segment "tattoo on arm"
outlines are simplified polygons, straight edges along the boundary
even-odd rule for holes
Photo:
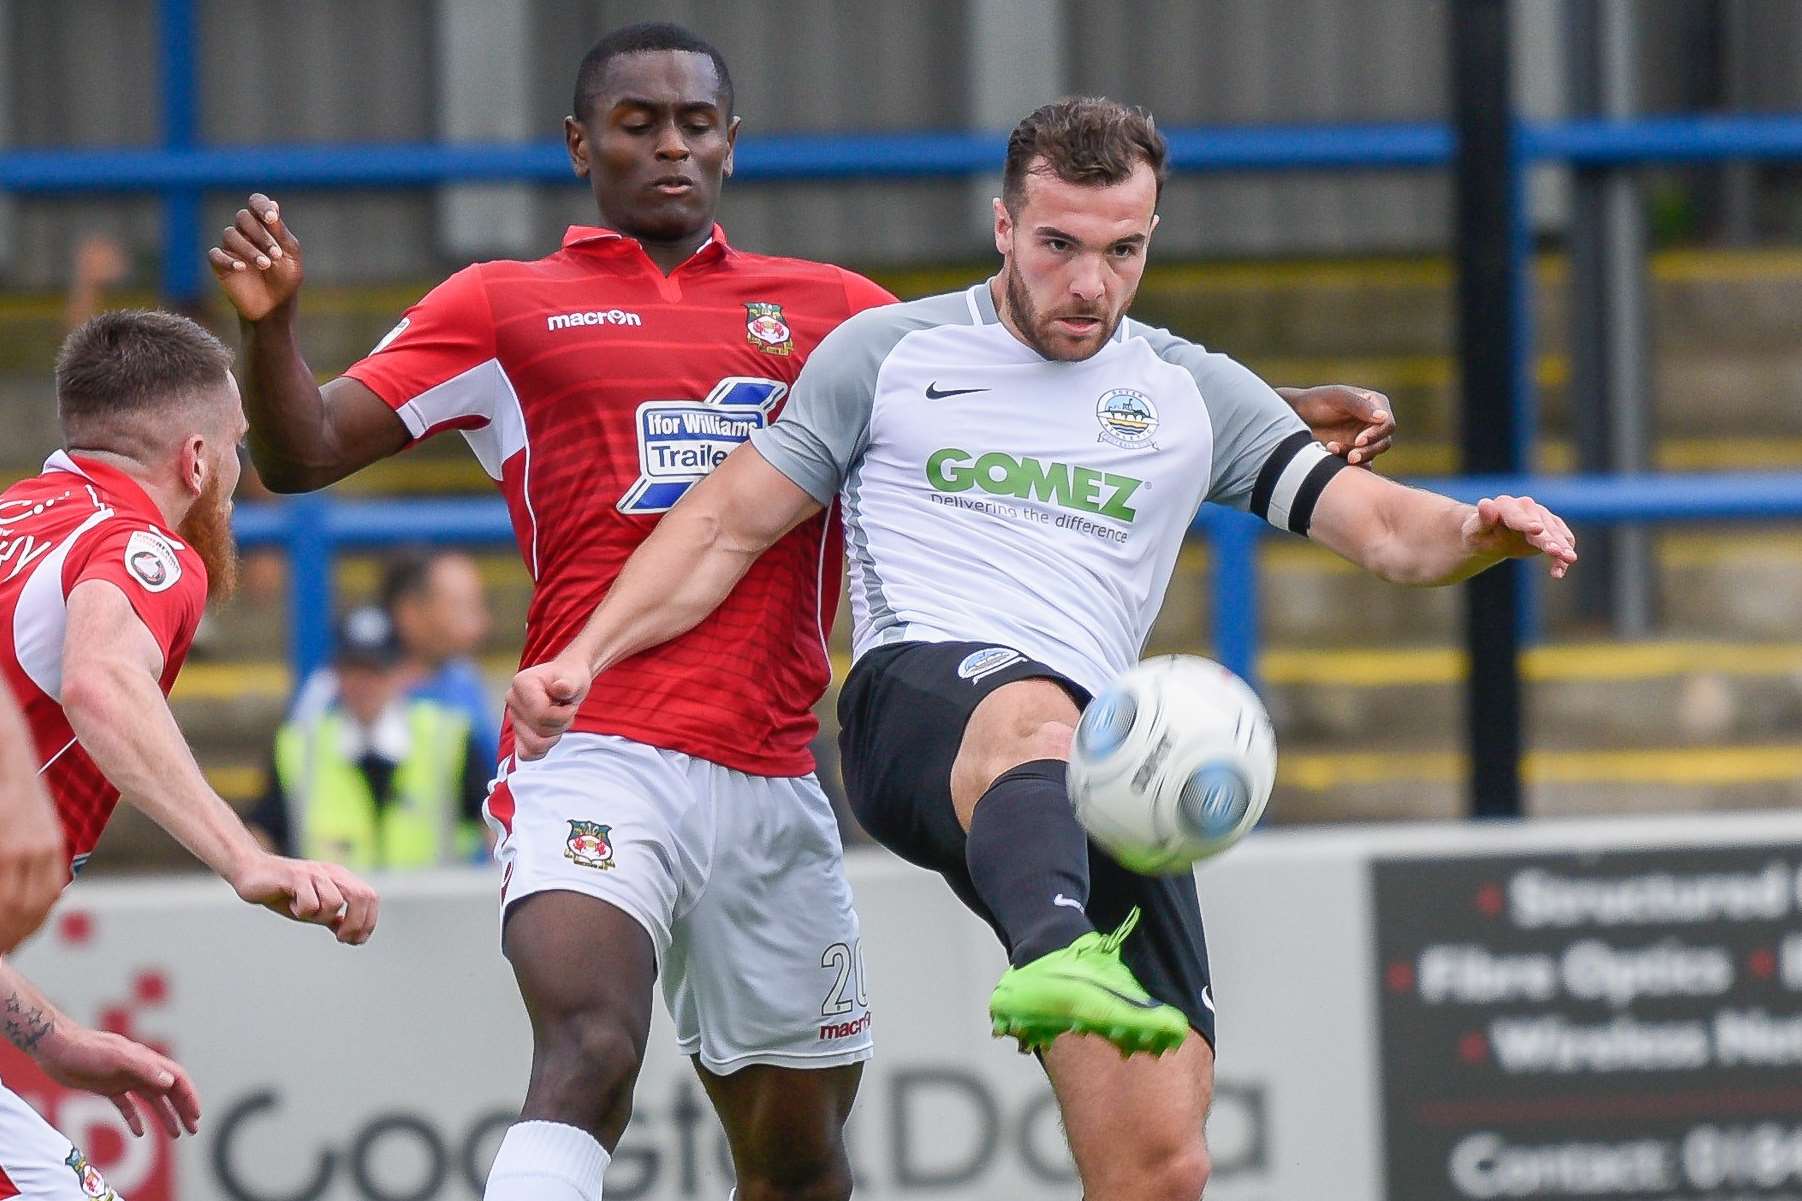
[[[53,1029],[53,1021],[41,1008],[29,1004],[15,991],[6,998],[0,1013],[0,1026],[9,1042],[23,1052],[31,1054],[37,1046]]]

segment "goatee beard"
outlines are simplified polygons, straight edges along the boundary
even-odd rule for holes
[[[1027,290],[1016,271],[1006,268],[1004,290],[1013,322],[1024,341],[1045,359],[1056,361],[1081,361],[1093,356],[1112,337],[1118,321],[1108,328],[1106,334],[1095,342],[1093,349],[1075,356],[1054,351],[1048,339],[1040,329],[1039,315]]]
[[[224,493],[221,476],[214,475],[208,487],[178,527],[178,533],[199,555],[207,572],[209,587],[209,601],[228,601],[235,593],[238,581],[238,553],[231,526],[232,501]]]

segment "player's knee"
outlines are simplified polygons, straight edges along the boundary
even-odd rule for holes
[[[1094,1184],[1088,1195],[1101,1201],[1197,1201],[1203,1196],[1211,1171],[1211,1162],[1204,1139],[1199,1136],[1174,1143],[1152,1144],[1143,1139],[1126,1139],[1114,1148],[1116,1155],[1110,1164],[1094,1166]]]
[[[1010,743],[997,749],[984,765],[985,787],[990,787],[1008,772],[1023,765],[1043,760],[1068,761],[1075,728],[1067,722],[1055,720],[1034,724],[1021,731]]]
[[[540,1032],[541,1045],[536,1049],[533,1088],[537,1101],[552,1112],[565,1115],[564,1120],[585,1129],[622,1129],[630,1115],[632,1093],[642,1062],[644,1048],[623,1023],[609,1015],[584,1014],[558,1022]]]
[[[1198,1201],[1202,1198],[1211,1173],[1211,1160],[1204,1142],[1198,1140],[1154,1166],[1155,1178],[1147,1183],[1152,1186],[1145,1196],[1165,1201]]]
[[[622,1023],[610,1016],[586,1017],[568,1023],[566,1051],[573,1069],[598,1090],[612,1091],[622,1087],[628,1089],[637,1076],[642,1060],[643,1048]]]
[[[852,1195],[853,1184],[848,1165],[842,1156],[821,1159],[812,1162],[793,1160],[769,1172],[742,1173],[737,1183],[736,1201],[847,1201]]]
[[[1040,760],[1068,760],[1074,736],[1074,725],[1063,721],[1050,721],[1038,725],[1028,736],[1025,749],[1029,761]]]

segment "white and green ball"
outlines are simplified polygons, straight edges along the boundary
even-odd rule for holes
[[[1177,874],[1235,844],[1263,815],[1274,783],[1276,759],[1275,735],[1263,703],[1244,681],[1216,662],[1195,656],[1164,656],[1147,659],[1115,680],[1087,706],[1077,726],[1069,764],[1069,792],[1078,817],[1089,834],[1127,868],[1145,874]]]

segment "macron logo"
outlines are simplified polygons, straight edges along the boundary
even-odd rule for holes
[[[547,319],[548,331],[587,326],[642,326],[642,319],[639,314],[615,308],[603,311],[586,311],[551,315]]]

